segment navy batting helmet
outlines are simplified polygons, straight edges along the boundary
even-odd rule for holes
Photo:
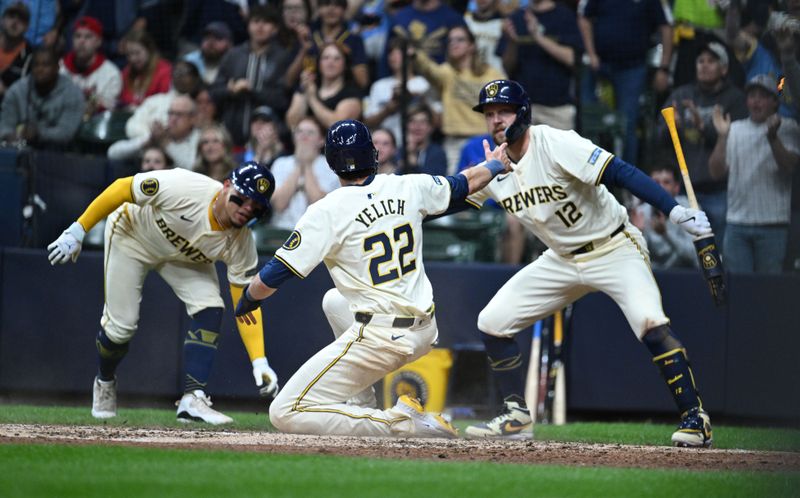
[[[265,166],[253,161],[243,163],[231,172],[230,177],[231,182],[235,190],[240,194],[255,201],[262,209],[261,215],[265,213],[270,209],[270,199],[275,189],[275,181],[273,175]]]
[[[338,175],[355,176],[359,174],[367,175],[376,173],[378,165],[377,156],[377,151],[372,142],[371,135],[366,125],[356,120],[342,120],[333,124],[328,131],[325,146],[325,155],[330,168]]]
[[[526,91],[520,84],[512,80],[501,79],[492,81],[486,84],[480,91],[478,105],[474,106],[473,110],[477,112],[483,112],[485,104],[510,104],[518,107],[516,120],[512,124],[506,131],[506,136],[507,142],[511,143],[520,138],[532,121],[530,101]]]

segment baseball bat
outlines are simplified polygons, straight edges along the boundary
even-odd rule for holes
[[[570,328],[573,308],[571,304],[562,311],[562,331],[557,355],[559,363],[559,366],[556,378],[553,408],[553,421],[554,425],[566,425],[566,371],[564,359],[564,342],[567,334]]]
[[[727,291],[724,276],[724,271],[715,238],[713,232],[709,235],[694,239],[694,243],[699,263],[709,287],[710,292],[716,306],[723,306],[727,301]],[[667,107],[660,111],[666,122],[674,148],[690,205],[693,209],[699,209],[695,193],[691,181],[676,126],[675,117],[675,111],[673,107]]]
[[[541,347],[541,321],[537,321],[532,328],[533,332],[529,362],[526,381],[525,395],[525,399],[531,415],[533,423],[536,423],[537,413],[536,409],[538,397],[539,366]]]
[[[563,316],[561,310],[554,312],[553,319],[552,350],[550,356],[550,366],[546,382],[546,389],[544,411],[549,415],[549,419],[554,422],[555,416],[554,409],[555,403],[557,379],[560,374],[561,368],[561,347],[563,339]]]
[[[536,409],[538,410],[537,418],[541,424],[546,424],[550,423],[550,414],[547,409],[546,399],[547,395],[547,384],[551,366],[550,356],[551,338],[552,334],[550,325],[551,317],[546,317],[543,321],[541,336],[541,355]]]

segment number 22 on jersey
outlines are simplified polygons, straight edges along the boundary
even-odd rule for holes
[[[378,285],[398,279],[401,275],[405,275],[416,270],[416,260],[413,256],[415,241],[411,225],[407,223],[393,229],[391,235],[385,232],[376,233],[365,238],[363,244],[363,251],[368,254],[378,251],[383,252],[372,257],[369,262],[369,270],[373,285]]]

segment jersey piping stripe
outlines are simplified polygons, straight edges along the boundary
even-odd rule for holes
[[[295,269],[287,262],[281,257],[275,254],[274,258],[281,262],[283,264],[293,273],[298,277],[301,279],[305,279],[305,276]]]
[[[607,167],[615,156],[612,153],[607,159],[603,165],[599,173],[595,182],[595,186],[599,186],[601,182],[602,178],[603,175]]]
[[[465,202],[470,205],[480,210],[482,206],[476,202],[468,198],[465,198]]]
[[[292,407],[292,411],[299,411],[300,407],[299,406],[302,400],[311,388],[321,379],[323,375],[333,367],[340,359],[344,357],[351,347],[356,342],[361,342],[365,326],[363,323],[359,330],[358,338],[356,340],[348,342],[341,354],[338,356],[317,375],[307,386],[301,393],[295,402]]]
[[[396,423],[407,420],[409,418],[404,416],[391,419],[381,419],[369,414],[357,415],[334,409],[310,408],[299,408],[295,411],[309,413],[329,413],[343,415],[349,418],[356,419],[367,419],[376,422],[382,423],[390,426]]]

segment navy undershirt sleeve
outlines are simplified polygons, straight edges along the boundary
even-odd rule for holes
[[[260,270],[259,275],[263,283],[272,288],[276,289],[283,283],[295,274],[282,262],[274,257]]]
[[[429,221],[452,214],[464,211],[470,208],[475,208],[475,206],[466,202],[466,198],[468,194],[468,181],[465,175],[459,174],[445,177],[451,188],[451,198],[447,210],[441,213],[427,216],[423,221],[425,222]]]
[[[468,194],[468,181],[465,175],[459,174],[448,176],[446,178],[451,188],[451,203],[464,200]]]
[[[614,156],[611,162],[606,168],[600,182],[608,187],[616,186],[623,187],[644,201],[658,209],[668,216],[671,211],[677,204],[673,197],[652,179],[634,166]]]

